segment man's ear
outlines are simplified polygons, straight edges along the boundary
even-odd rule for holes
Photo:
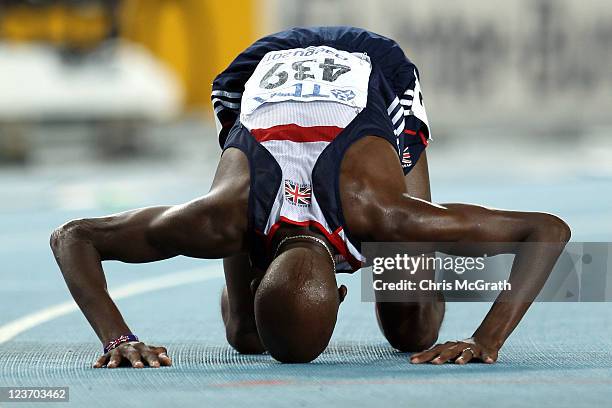
[[[340,285],[338,288],[338,290],[340,302],[341,303],[343,302],[347,294],[347,287],[344,285]]]

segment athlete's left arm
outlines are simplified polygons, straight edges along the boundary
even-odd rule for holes
[[[478,256],[510,253],[515,255],[509,279],[512,291],[502,291],[481,324],[470,339],[439,344],[426,351],[412,355],[412,363],[430,362],[436,364],[454,361],[460,364],[475,360],[492,363],[497,360],[499,350],[523,317],[546,281],[571,234],[570,229],[560,218],[546,213],[506,211],[465,204],[450,204],[436,205],[404,195],[392,205],[386,206],[383,211],[373,211],[371,221],[374,241],[415,242],[425,243],[422,252],[438,251],[460,256]],[[487,245],[479,247],[478,243],[499,243],[497,248]]]

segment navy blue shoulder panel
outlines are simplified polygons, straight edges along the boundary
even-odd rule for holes
[[[242,150],[249,160],[250,178],[249,209],[249,230],[258,233],[263,233],[277,193],[282,181],[282,173],[281,169],[276,161],[269,151],[262,146],[240,122],[237,122],[230,131],[224,149],[233,147]]]
[[[244,152],[249,161],[250,177],[250,187],[248,209],[248,223],[250,256],[253,264],[261,268],[265,268],[269,262],[264,233],[268,217],[272,209],[277,193],[282,181],[282,170],[270,152],[261,145],[241,123],[237,121],[230,131],[224,149],[234,147]]]

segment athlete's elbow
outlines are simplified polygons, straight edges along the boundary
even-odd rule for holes
[[[78,220],[73,220],[62,225],[57,228],[51,233],[50,240],[50,246],[54,254],[57,256],[62,253],[64,249],[72,243],[88,239],[89,231],[86,220],[82,219],[76,219]]]
[[[566,222],[557,216],[550,214],[539,214],[537,225],[538,230],[547,242],[556,242],[567,243],[571,237],[571,229]]]

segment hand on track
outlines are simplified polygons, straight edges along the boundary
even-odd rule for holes
[[[163,347],[148,346],[141,342],[128,342],[120,345],[97,359],[93,366],[95,368],[114,368],[122,366],[137,368],[143,368],[147,365],[153,368],[157,368],[161,366],[171,366],[172,362],[170,358],[167,354],[167,349]]]

